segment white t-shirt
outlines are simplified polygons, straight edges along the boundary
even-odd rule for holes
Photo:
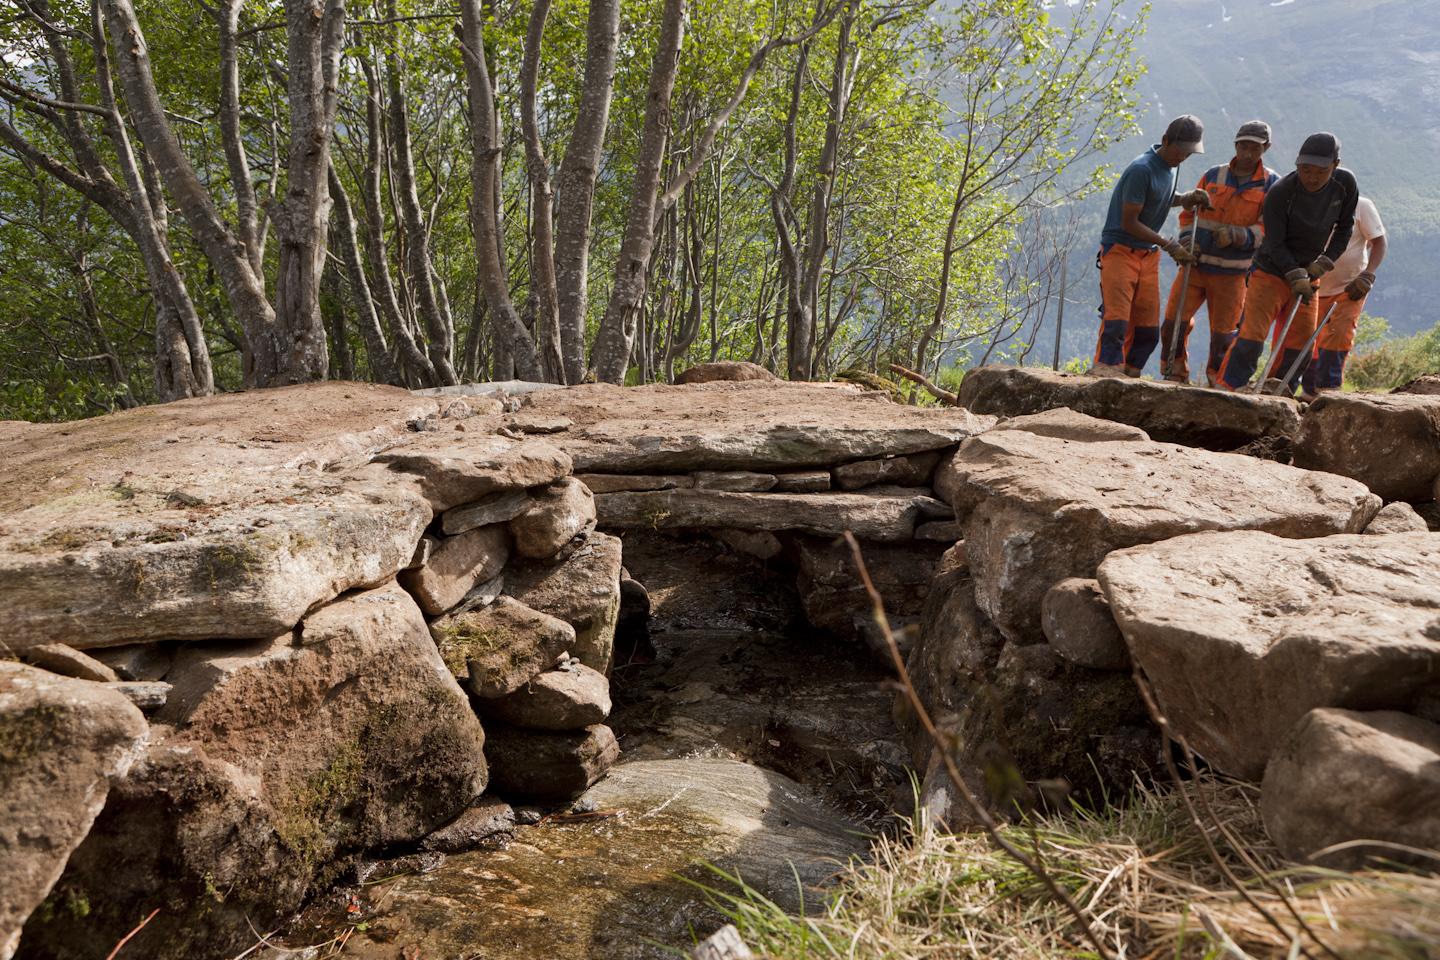
[[[1319,289],[1319,296],[1332,296],[1340,294],[1348,284],[1366,270],[1368,265],[1370,241],[1385,234],[1385,229],[1373,201],[1363,196],[1358,200],[1352,234],[1347,249],[1336,263],[1335,268],[1323,277]]]

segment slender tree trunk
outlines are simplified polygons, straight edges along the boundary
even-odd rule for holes
[[[332,163],[329,175],[329,190],[334,203],[335,221],[332,227],[334,243],[339,249],[357,311],[358,326],[366,347],[367,357],[371,378],[381,383],[398,384],[400,380],[392,362],[389,349],[370,288],[358,242],[350,201]]]
[[[338,75],[345,23],[345,0],[286,0],[290,130],[286,193],[273,215],[279,249],[279,268],[276,287],[276,369],[264,372],[261,383],[302,382],[325,379],[328,367],[326,332],[319,301],[325,262],[331,204],[328,187],[331,143],[338,97]]]
[[[435,284],[429,250],[428,231],[418,197],[408,125],[408,108],[398,59],[393,53],[386,60],[390,115],[390,133],[397,180],[398,196],[406,238],[406,261],[420,316],[426,328],[429,357],[441,386],[458,383],[453,366],[454,333],[453,319],[442,311]]]
[[[245,334],[244,365],[246,381],[259,386],[269,383],[280,364],[281,345],[275,339],[275,314],[265,294],[262,281],[251,268],[244,246],[225,225],[174,133],[155,87],[148,48],[130,0],[104,0],[116,66],[130,111],[131,120],[156,167],[158,175],[175,200],[192,233],[214,269],[234,313]]]
[[[537,83],[545,24],[551,0],[535,0],[528,26],[520,75],[521,121],[526,157],[526,166],[532,199],[531,275],[535,306],[535,337],[538,346],[543,376],[549,381],[563,384],[567,381],[563,358],[554,244],[554,197],[548,165],[540,138],[537,116]]]
[[[238,18],[244,0],[222,0],[221,5],[213,10],[219,31],[220,87],[219,117],[224,151],[236,204],[236,233],[239,240],[245,246],[252,270],[257,276],[264,276],[264,258],[260,227],[260,211],[253,185],[241,127],[241,119],[238,38]]]
[[[494,100],[485,51],[483,33],[483,13],[478,0],[460,0],[462,22],[460,40],[467,76],[467,96],[472,148],[471,182],[472,219],[478,274],[496,330],[497,355],[503,350],[510,358],[519,377],[538,381],[543,375],[535,347],[511,300],[500,255],[499,215],[495,198],[501,149],[497,139]]]
[[[640,150],[631,195],[627,225],[617,263],[613,289],[596,338],[593,366],[598,380],[620,384],[626,376],[639,310],[646,292],[650,256],[654,241],[655,215],[661,172],[670,125],[670,106],[684,34],[685,0],[665,0],[656,51],[652,65]]]
[[[591,0],[588,13],[586,61],[576,124],[561,162],[558,179],[559,205],[555,245],[555,269],[561,344],[566,383],[578,383],[585,374],[585,337],[588,308],[588,262],[594,194],[612,97],[619,29],[619,0]]]

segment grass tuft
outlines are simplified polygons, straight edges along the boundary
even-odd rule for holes
[[[983,834],[950,835],[920,817],[901,836],[878,841],[872,862],[848,867],[819,913],[793,917],[731,876],[719,875],[726,889],[706,888],[714,904],[734,922],[756,954],[778,960],[797,958],[884,958],[888,960],[947,960],[951,958],[1015,958],[1033,960],[1093,957],[1073,919],[1024,866],[995,848]],[[1227,883],[1190,823],[1181,797],[1170,788],[1139,787],[1125,805],[1097,811],[1079,809],[1001,828],[1009,840],[1030,855],[1042,858],[1054,878],[1079,902],[1103,943],[1122,958],[1289,958],[1303,955]],[[1440,957],[1440,878],[1397,869],[1342,873],[1284,862],[1265,836],[1255,787],[1214,778],[1192,783],[1268,877],[1286,891],[1301,914],[1339,957],[1371,960],[1423,960]],[[1218,835],[1214,843],[1254,900],[1281,914],[1279,899]],[[1316,957],[1325,953],[1308,941],[1303,945]]]

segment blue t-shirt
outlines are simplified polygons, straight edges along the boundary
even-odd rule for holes
[[[1145,242],[1127,232],[1122,226],[1124,205],[1138,203],[1143,205],[1139,218],[1140,222],[1158,233],[1163,226],[1172,206],[1178,180],[1178,169],[1170,167],[1159,155],[1160,145],[1155,145],[1128,165],[1113,191],[1101,240],[1103,248],[1117,243],[1141,250],[1154,250],[1157,246]]]

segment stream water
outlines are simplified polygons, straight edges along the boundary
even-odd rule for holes
[[[729,887],[705,865],[714,863],[793,912],[814,907],[846,859],[866,854],[869,836],[889,826],[888,812],[905,783],[904,755],[895,739],[885,675],[863,650],[803,628],[790,576],[711,544],[639,536],[626,539],[625,565],[652,595],[650,633],[619,638],[611,721],[623,751],[621,762],[570,810],[554,811],[489,847],[419,863],[412,857],[374,870],[377,881],[333,891],[318,900],[275,941],[289,946],[254,955],[425,960],[601,960],[677,956],[724,921],[696,883]]]

